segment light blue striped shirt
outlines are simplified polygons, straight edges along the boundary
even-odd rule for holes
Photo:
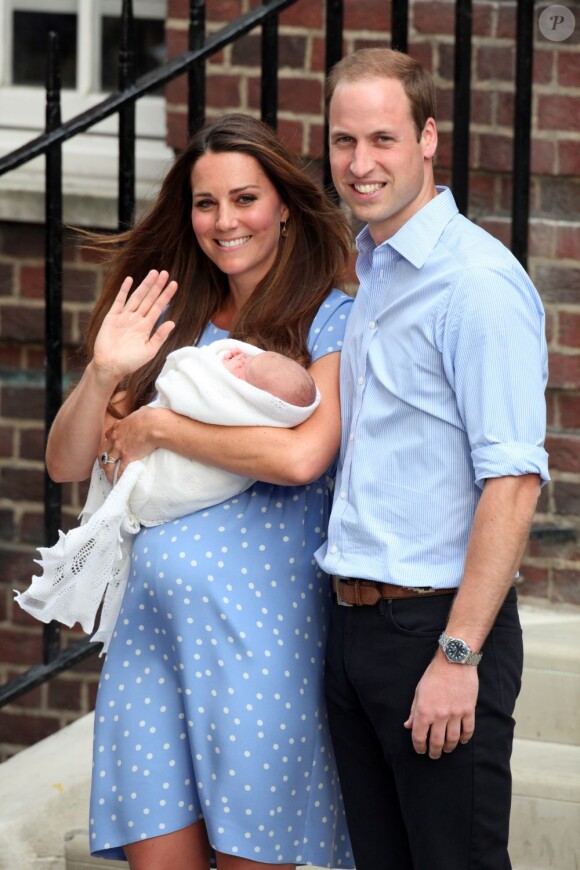
[[[474,513],[486,478],[535,473],[548,480],[547,455],[543,447],[546,419],[544,392],[547,379],[547,353],[542,302],[523,268],[501,243],[459,214],[450,190],[439,188],[439,194],[418,212],[393,237],[376,247],[366,227],[357,237],[359,290],[347,326],[341,360],[342,444],[327,543],[316,553],[321,566],[329,573],[414,586],[454,586],[460,583]]]

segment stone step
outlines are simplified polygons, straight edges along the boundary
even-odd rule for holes
[[[79,828],[66,834],[65,839],[65,866],[66,870],[114,870],[119,867],[119,870],[127,870],[127,866],[126,862],[90,857],[89,852],[89,840],[88,833],[86,829]],[[322,868],[313,865],[309,865],[308,870],[326,870]]]
[[[93,715],[89,714],[0,764],[0,870],[61,870],[64,866],[64,833],[85,824],[88,817],[88,811]]]
[[[580,747],[532,740],[515,739],[513,758],[513,799],[510,842],[510,852],[514,868],[521,870],[571,870],[580,866]],[[65,836],[66,870],[112,870],[117,867],[126,869],[126,864],[89,857],[88,834],[85,829],[76,829]],[[310,870],[323,870],[313,866]]]
[[[522,690],[516,706],[516,736],[521,738],[567,744],[580,745],[580,613],[577,608],[549,608],[524,604],[519,605],[525,641],[524,648],[525,654]]]
[[[574,610],[525,604],[521,608],[526,650],[526,671],[521,699],[518,705],[518,733],[514,753],[514,802],[511,843],[512,861],[519,870],[580,870],[580,742],[577,738],[578,713],[573,686],[580,656],[580,608]],[[125,862],[96,862],[88,857],[87,817],[93,718],[92,713],[0,765],[0,870],[37,870],[41,867],[52,870],[82,870],[126,868]],[[561,687],[550,695],[550,686],[563,675],[571,676],[566,692]],[[556,738],[548,742],[532,738],[554,733]],[[571,736],[577,745],[569,745],[561,741]]]
[[[521,870],[573,870],[580,867],[580,747],[534,740],[516,739],[514,745],[512,768],[513,774],[513,796],[510,832],[510,852],[513,863]]]
[[[89,848],[89,835],[86,829],[79,828],[68,832],[65,836],[65,866],[66,870],[98,870],[99,867],[103,870],[114,870],[114,868],[123,868],[126,870],[128,866],[126,862],[90,857]]]

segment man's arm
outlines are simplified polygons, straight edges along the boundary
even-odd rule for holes
[[[512,476],[488,479],[476,511],[466,556],[464,575],[450,614],[446,632],[466,641],[474,652],[480,651],[517,572],[527,541],[540,489],[539,478],[535,473],[516,477]],[[413,744],[417,752],[422,754],[428,751],[431,758],[439,758],[442,751],[450,752],[461,742],[466,744],[473,734],[475,726],[475,708],[478,692],[477,667],[450,663],[439,648],[417,687],[409,718],[404,726],[411,729]]]

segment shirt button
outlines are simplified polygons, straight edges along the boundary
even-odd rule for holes
[[[354,439],[354,433],[351,432],[349,436],[349,440],[351,443]]]
[[[346,499],[347,495],[346,490],[345,492],[344,490],[340,492],[340,498],[342,499]]]
[[[331,553],[336,554],[338,549],[336,545],[332,545],[330,548]]]
[[[374,329],[376,325],[376,322],[373,320],[371,320],[368,325],[369,329]]]
[[[363,385],[364,383],[364,378],[361,374],[358,379],[358,383],[359,385]]]

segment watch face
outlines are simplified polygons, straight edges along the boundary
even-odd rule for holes
[[[445,654],[450,661],[459,663],[464,661],[467,657],[469,653],[469,649],[465,643],[459,639],[451,638],[445,646]]]

